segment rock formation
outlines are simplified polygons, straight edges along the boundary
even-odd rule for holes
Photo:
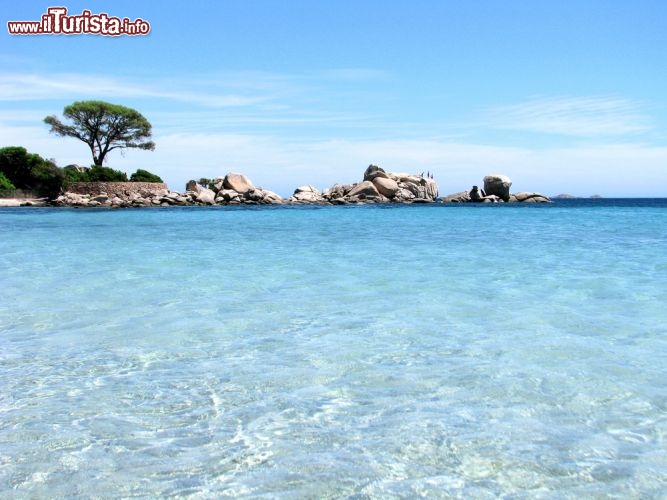
[[[336,204],[357,203],[405,203],[434,202],[438,195],[438,186],[435,180],[418,175],[388,172],[376,165],[370,165],[364,173],[363,180],[359,183],[348,185],[336,184],[325,190],[322,194],[323,201]]]
[[[547,197],[539,193],[531,192],[520,192],[511,195],[509,201],[514,202],[512,201],[530,203],[543,202],[550,202],[551,200]]]
[[[285,202],[282,198],[274,192],[255,187],[245,175],[236,173],[230,173],[225,176],[217,178],[211,183],[211,187],[202,187],[196,181],[192,180],[187,183],[185,193],[166,190],[166,185],[159,185],[154,189],[128,189],[122,190],[117,188],[115,183],[97,183],[96,193],[88,193],[82,194],[71,192],[66,192],[54,201],[55,206],[95,207],[99,206],[118,207],[163,206],[194,205],[261,204],[275,204]],[[113,194],[107,193],[104,189],[113,190]]]
[[[470,191],[464,191],[448,195],[439,200],[444,203],[465,203],[469,202],[484,203],[513,202],[532,203],[539,203],[552,202],[549,198],[539,193],[531,192],[522,192],[511,194],[509,190],[513,183],[507,175],[494,174],[485,176],[483,180],[484,184],[484,190],[474,185]]]
[[[222,180],[222,184],[223,188],[235,191],[241,194],[245,194],[254,189],[255,189],[252,183],[245,175],[237,173],[228,173]]]
[[[483,180],[484,184],[484,192],[488,195],[496,195],[506,202],[510,200],[510,189],[512,182],[508,176],[499,174],[486,175]]]
[[[312,186],[302,186],[297,188],[287,202],[300,204],[305,203],[337,204],[378,203],[405,203],[434,202],[438,195],[438,187],[435,181],[421,176],[401,173],[390,173],[375,165],[371,165],[365,170],[362,182],[351,184],[335,184],[321,192]]]
[[[350,204],[373,203],[427,203],[436,201],[438,197],[438,185],[430,175],[387,172],[377,165],[371,165],[365,170],[362,181],[352,184],[335,184],[321,192],[311,184],[297,187],[291,197],[286,200],[274,192],[256,186],[243,174],[231,172],[222,177],[217,177],[205,187],[192,180],[188,182],[184,193],[169,191],[164,183],[80,183],[73,185],[73,192],[66,192],[52,203],[57,206],[96,207],[125,207],[190,205],[285,204]],[[464,191],[443,197],[440,201],[454,203],[467,202],[488,203],[511,202],[534,203],[551,201],[548,197],[532,192],[509,193],[511,181],[506,175],[492,175],[484,177],[484,190],[476,185],[469,191]]]
[[[198,192],[201,190],[201,186],[194,180],[191,180],[186,183],[186,191]]]
[[[321,203],[324,201],[321,192],[311,185],[297,187],[293,194],[288,201],[298,203]]]

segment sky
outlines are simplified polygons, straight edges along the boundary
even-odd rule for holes
[[[367,165],[376,164],[392,172],[433,173],[443,195],[469,189],[490,174],[506,174],[513,180],[511,192],[534,191],[549,195],[665,197],[667,193],[667,5],[664,0],[382,0],[314,0],[124,1],[65,1],[54,4],[67,7],[69,16],[83,11],[149,22],[151,30],[146,36],[56,35],[9,35],[6,21],[40,20],[52,3],[28,0],[2,3],[3,30],[0,41],[0,146],[22,146],[61,165],[93,163],[90,151],[82,141],[52,135],[42,118],[52,114],[62,118],[63,108],[75,101],[102,100],[136,109],[152,123],[155,151],[112,151],[106,165],[130,173],[141,167],[161,176],[172,190],[183,191],[188,179],[213,178],[232,172],[245,173],[255,185],[289,196],[297,186],[312,184],[321,190],[335,183],[359,182]]]

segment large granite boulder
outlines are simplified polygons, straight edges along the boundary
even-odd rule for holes
[[[290,201],[298,202],[303,203],[319,203],[324,201],[322,195],[318,189],[311,185],[307,185],[305,186],[301,186],[296,188],[293,194],[290,199]]]
[[[223,177],[217,177],[211,182],[211,186],[213,190],[217,193],[224,189],[224,182],[225,178]]]
[[[263,191],[255,188],[252,188],[244,193],[243,198],[248,201],[253,202],[259,202],[263,197]]]
[[[349,197],[379,197],[380,194],[378,190],[375,186],[373,182],[369,181],[363,181],[355,186],[347,195]]]
[[[225,177],[223,183],[223,187],[226,189],[231,189],[241,194],[244,194],[253,189],[254,189],[254,185],[252,183],[249,178],[242,174],[238,173],[228,173]]]
[[[354,186],[350,184],[338,184],[338,183],[326,189],[322,194],[324,198],[330,201],[338,200],[342,199],[352,190]]]
[[[371,181],[377,177],[381,177],[386,178],[388,177],[385,171],[380,167],[376,165],[371,165],[365,170],[363,180],[366,181]]]
[[[439,190],[438,185],[434,179],[422,179],[422,183],[425,187],[426,199],[432,201],[439,197]]]
[[[207,188],[203,188],[196,196],[196,201],[202,204],[211,205],[215,204],[216,194],[213,190]]]
[[[400,186],[393,200],[399,202],[410,202],[414,200],[416,198],[414,194],[409,190],[405,188],[401,187]]]
[[[239,202],[241,199],[241,194],[236,191],[232,189],[222,189],[217,193],[216,202],[218,203],[222,203]]]
[[[488,175],[484,177],[484,192],[488,195],[495,195],[508,202],[510,198],[510,189],[512,182],[508,176],[499,174],[494,174],[492,175]]]
[[[378,176],[375,176],[372,181],[372,182],[379,193],[388,198],[394,198],[399,189],[398,183],[395,180]]]
[[[546,203],[551,202],[550,198],[539,193],[533,192],[520,192],[511,195],[509,201],[512,202],[537,203]]]
[[[402,173],[392,173],[390,177],[398,182],[399,184],[404,183],[411,184],[415,184],[419,185],[424,178],[421,176],[412,174]]]
[[[192,192],[199,193],[201,189],[200,185],[194,180],[189,180],[186,185],[186,192]]]
[[[281,196],[274,192],[269,190],[264,189],[260,189],[261,195],[261,202],[267,204],[282,204],[284,200]]]
[[[416,175],[404,173],[389,173],[388,176],[397,183],[399,189],[403,192],[407,191],[413,194],[413,201],[434,201],[438,196],[438,185],[434,179],[424,177],[421,175]],[[397,196],[397,201],[407,201],[411,198],[406,198],[402,196]]]
[[[478,186],[474,185],[469,193],[469,199],[473,202],[481,202],[485,199],[485,194],[480,190]]]
[[[469,191],[464,191],[456,193],[446,195],[448,196],[441,197],[440,201],[443,203],[465,203],[471,201]]]

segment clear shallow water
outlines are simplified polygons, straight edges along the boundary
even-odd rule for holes
[[[212,497],[231,496],[300,498],[345,497],[579,498],[584,497],[665,498],[667,490],[667,201],[581,200],[542,206],[440,206],[225,209],[211,208],[116,210],[0,209],[0,497]]]

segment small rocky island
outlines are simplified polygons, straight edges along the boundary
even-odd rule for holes
[[[56,206],[92,207],[128,207],[212,205],[285,205],[324,204],[336,205],[382,203],[431,203],[435,202],[454,203],[551,202],[549,198],[538,193],[524,192],[510,194],[511,181],[506,175],[491,175],[484,177],[484,189],[475,186],[469,191],[465,191],[440,198],[438,185],[432,175],[387,172],[377,165],[370,165],[365,171],[360,182],[349,184],[335,184],[321,192],[311,184],[297,187],[289,198],[284,198],[270,190],[255,186],[245,174],[231,172],[222,177],[215,178],[205,187],[193,180],[188,182],[184,192],[170,191],[163,183],[100,182],[71,183],[67,191],[53,201]]]
[[[343,204],[368,203],[425,203],[434,202],[438,196],[438,186],[434,179],[421,175],[402,173],[390,173],[375,165],[370,165],[365,171],[361,182],[353,184],[335,184],[321,193],[312,186],[304,186],[297,188],[288,201],[295,203],[320,203]]]
[[[444,203],[465,203],[469,202],[478,203],[496,203],[503,202],[514,203],[518,202],[527,203],[543,203],[552,202],[549,198],[539,193],[533,192],[526,192],[510,193],[510,189],[512,182],[508,176],[499,174],[485,176],[483,180],[483,189],[481,189],[475,184],[470,191],[465,191],[449,195],[440,200]]]

